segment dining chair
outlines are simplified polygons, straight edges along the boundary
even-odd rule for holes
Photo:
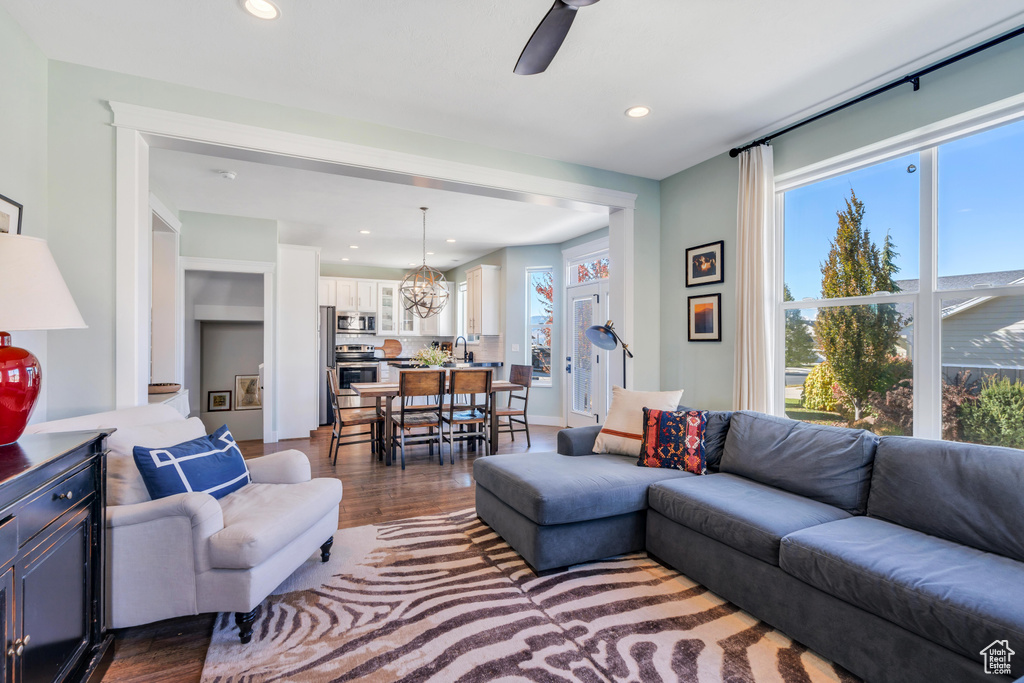
[[[331,404],[335,419],[332,428],[332,437],[328,452],[329,459],[333,455],[332,466],[337,464],[338,453],[342,445],[353,445],[363,443],[371,443],[371,455],[378,453],[379,431],[383,421],[375,407],[349,406],[341,406],[339,398],[339,385],[336,367],[328,367],[327,371]],[[359,431],[344,435],[344,428],[369,424],[369,431]]]
[[[533,373],[533,367],[526,365],[510,365],[509,381],[514,384],[522,386],[526,391],[521,395],[510,391],[507,406],[496,408],[495,413],[498,420],[498,433],[510,433],[513,442],[515,439],[514,432],[525,432],[528,448],[531,446],[527,413],[529,396]],[[522,401],[521,405],[513,406],[513,400]],[[508,423],[501,423],[502,418],[506,419]],[[519,429],[515,428],[517,424],[523,427]]]
[[[451,369],[448,387],[449,400],[443,417],[447,430],[446,440],[449,444],[450,460],[454,465],[454,441],[468,441],[474,445],[479,441],[483,441],[489,449],[490,445],[489,421],[491,416],[491,397],[492,369],[478,369]],[[465,396],[468,402],[460,404],[458,400],[459,396]],[[478,403],[477,395],[483,395],[483,404]],[[457,426],[459,431],[454,431]]]
[[[393,462],[395,448],[401,448],[401,468],[405,470],[405,449],[407,444],[422,443],[430,444],[432,456],[433,445],[437,445],[439,453],[439,464],[443,465],[443,455],[442,402],[439,400],[427,406],[417,406],[412,403],[416,397],[443,397],[445,389],[445,370],[406,370],[399,373],[398,414],[392,413],[391,434],[391,458]],[[406,434],[415,429],[428,429],[428,434]]]

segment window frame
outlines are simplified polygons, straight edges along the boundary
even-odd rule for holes
[[[555,270],[554,266],[530,266],[525,268],[526,281],[525,302],[525,363],[531,367],[532,374],[532,334],[535,328],[551,327],[549,343],[551,370],[546,379],[533,377],[531,387],[553,387],[553,377],[555,370],[554,352],[555,324],[557,313],[554,298],[555,279],[554,274]],[[549,325],[531,323],[532,275],[539,272],[550,272],[552,279],[553,294],[552,309],[552,320]]]
[[[785,312],[789,310],[812,309],[847,305],[912,303],[914,307],[913,337],[914,437],[942,439],[942,387],[941,308],[943,299],[980,296],[979,288],[938,290],[937,262],[938,244],[938,149],[941,145],[1024,120],[1024,93],[845,154],[775,177],[775,252],[780,262],[785,260],[785,193],[803,187],[913,153],[920,154],[919,269],[919,287],[916,293],[875,294],[855,297],[783,301],[785,266],[776,268],[773,296],[776,305],[773,392],[775,414],[785,416]],[[1023,283],[982,289],[985,297],[1024,296]]]

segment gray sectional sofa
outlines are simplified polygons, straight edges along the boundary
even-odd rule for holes
[[[641,549],[870,682],[1010,681],[1024,673],[1024,451],[901,437],[877,437],[866,431],[817,426],[751,412],[711,412],[706,435],[709,476],[637,467],[635,458],[591,453],[599,427],[564,430],[558,436],[558,454],[510,454],[478,459],[475,464],[477,514],[540,572]],[[980,652],[993,641],[1005,641],[1019,653],[1011,676],[985,675]]]

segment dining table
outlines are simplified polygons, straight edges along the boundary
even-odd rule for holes
[[[380,381],[371,383],[352,383],[349,388],[360,398],[375,399],[377,410],[384,420],[384,424],[382,444],[387,465],[391,465],[391,431],[390,427],[393,408],[393,399],[399,395],[399,385],[397,381]],[[489,455],[497,454],[499,434],[498,430],[497,405],[496,394],[503,392],[515,391],[526,388],[521,385],[505,380],[494,379],[491,383],[489,428],[490,432],[489,445]],[[405,370],[404,372],[416,372],[419,370]]]

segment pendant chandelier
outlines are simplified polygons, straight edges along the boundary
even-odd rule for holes
[[[426,265],[426,217],[427,207],[420,207],[423,214],[423,264],[419,267],[409,271],[402,282],[399,289],[402,299],[404,308],[420,318],[428,318],[438,315],[444,308],[448,300],[449,294],[446,281],[443,273],[436,269]]]

